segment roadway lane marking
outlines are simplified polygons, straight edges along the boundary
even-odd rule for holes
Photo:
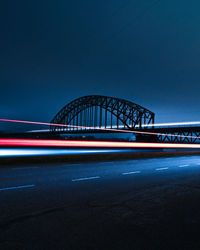
[[[186,164],[184,165],[180,165],[177,167],[183,168],[184,167],[188,167],[190,165]]]
[[[72,179],[72,182],[81,181],[87,180],[98,179],[101,177],[99,176],[96,176],[92,177],[87,177],[75,179]]]
[[[35,169],[40,167],[18,167],[16,168],[11,168],[14,170],[18,170],[31,169]]]
[[[160,168],[154,169],[157,171],[167,170],[169,168],[167,167],[163,167],[165,168]]]
[[[4,188],[0,188],[0,191],[8,190],[17,189],[28,188],[36,186],[34,185],[23,185],[25,186],[20,186],[10,187]]]
[[[127,175],[134,174],[141,173],[141,171],[133,171],[131,172],[127,172],[121,174],[123,175]]]

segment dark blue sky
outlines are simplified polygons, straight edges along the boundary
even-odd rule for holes
[[[200,7],[200,0],[162,0],[158,1],[146,0],[112,0],[108,1],[80,0],[69,1],[65,0],[13,1],[2,1],[0,9],[0,29],[1,33],[0,42],[0,114],[1,118],[25,119],[48,122],[62,107],[70,101],[83,95],[98,94],[125,98],[144,106],[155,112],[157,122],[173,121],[200,120],[200,17],[199,13]]]

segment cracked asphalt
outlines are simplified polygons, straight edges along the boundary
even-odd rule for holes
[[[17,165],[1,166],[0,171],[0,250],[27,249],[137,249],[200,249],[199,229],[200,225],[200,156],[181,156],[183,157],[160,158],[99,162],[94,162],[78,164],[57,163],[53,164]]]

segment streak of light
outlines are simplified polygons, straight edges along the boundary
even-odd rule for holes
[[[0,146],[8,146],[35,147],[76,147],[81,148],[79,147],[86,148],[90,147],[93,148],[169,148],[173,149],[175,148],[184,149],[182,148],[191,149],[200,149],[200,144],[182,144],[172,143],[174,144],[168,143],[157,143],[135,142],[123,142],[115,141],[117,142],[109,141],[92,141],[70,140],[54,140],[32,139],[0,139]]]
[[[36,130],[32,130],[26,132],[31,133],[45,132],[50,132],[50,129],[40,129]]]
[[[200,121],[192,121],[190,122],[178,122],[162,123],[157,123],[153,124],[154,128],[155,126],[157,127],[161,126],[161,127],[176,126],[180,126],[195,125],[200,125]],[[147,124],[143,124],[140,126],[145,127],[149,127],[149,125]],[[136,127],[139,127],[139,125],[136,125]]]
[[[146,124],[141,124],[141,127],[145,128],[145,127],[149,128],[147,127],[166,127],[181,126],[196,125],[200,125],[200,121],[191,121],[189,122],[176,122],[162,123]],[[47,132],[51,130],[46,129],[48,130],[43,129],[45,130],[32,130],[28,132]],[[78,128],[82,129],[83,128],[91,128],[89,127],[78,126],[79,127]],[[124,125],[118,125],[118,128],[124,128]],[[117,125],[112,125],[112,128],[117,128]],[[109,125],[108,124],[107,129],[111,129],[111,126]],[[140,125],[136,125],[135,128],[140,128]],[[99,129],[99,128],[100,127],[92,127],[94,129]],[[77,126],[73,125],[69,125],[72,127],[77,127]],[[119,131],[123,132],[122,130]],[[100,128],[101,129],[103,129],[104,128]],[[1,122],[1,118],[0,120]],[[50,125],[49,123],[48,125]],[[53,123],[52,125],[54,125]]]
[[[174,134],[158,133],[152,132],[136,131],[128,130],[103,128],[99,128],[95,127],[95,129],[107,131],[122,132],[138,134],[154,135],[165,136],[169,136],[185,138],[189,138],[200,139],[200,137],[195,136],[179,135]],[[84,129],[94,129],[94,127],[87,127],[71,125],[62,124],[48,123],[40,122],[26,121],[16,120],[4,119],[0,119],[0,121],[7,122],[28,123],[26,124],[48,125],[49,126],[71,127],[73,127],[79,129],[77,128]],[[149,126],[153,126],[151,123]]]
[[[28,121],[20,120],[6,119],[0,119],[0,121],[4,122],[8,122],[21,123],[29,124],[44,125],[49,125],[47,126],[51,125],[60,126],[65,126],[69,127],[70,125],[57,124],[53,124],[44,122],[40,122]]]
[[[90,129],[99,129],[104,130],[104,128],[94,127],[87,127],[83,126],[69,125],[64,124],[50,123],[44,122],[26,121],[22,120],[4,119],[0,119],[0,121],[4,122],[8,122],[23,123],[30,124],[43,125],[52,126],[69,127]],[[176,122],[162,123],[146,124],[142,124],[141,127],[162,126],[160,127],[167,126],[179,126],[196,125],[200,125],[200,121],[191,121],[189,122]],[[123,128],[124,128],[124,125],[118,125],[118,127]],[[117,128],[117,126],[116,125],[112,125],[112,129],[113,128]],[[111,127],[111,126],[108,125],[107,128],[110,129]],[[139,125],[134,126],[137,128],[141,126]]]
[[[190,166],[188,165],[181,165],[179,166],[178,167],[182,168]]]
[[[167,167],[162,167],[164,168],[158,168],[154,170],[159,171],[167,170],[169,168]]]
[[[98,179],[101,177],[99,176],[96,176],[92,177],[85,177],[76,179],[72,179],[72,182],[82,181],[89,180]]]
[[[0,149],[0,157],[8,157],[27,156],[38,156],[57,155],[72,155],[89,154],[108,153],[119,153],[122,151],[120,150],[114,150],[104,149],[106,150],[101,149],[89,150],[90,149],[85,150],[75,149],[69,150],[71,149],[17,149],[8,148],[6,149]],[[128,152],[128,151],[129,150],[125,151]]]
[[[28,185],[18,186],[12,187],[0,188],[0,191],[9,190],[17,189],[28,188],[36,186],[32,184],[33,185]]]
[[[131,172],[127,172],[121,174],[123,175],[129,175],[134,174],[141,173],[141,171],[133,171]]]
[[[162,123],[146,124],[141,124],[141,127],[145,128],[146,127],[166,127],[181,126],[196,125],[200,125],[200,121],[192,121],[190,122],[176,122]],[[49,129],[43,130],[32,130],[28,132],[46,132],[50,131]],[[91,127],[85,127],[81,126],[69,125],[72,127],[83,129],[81,128],[87,128],[91,129]],[[124,125],[118,125],[118,128],[124,128]],[[94,129],[104,129],[102,128],[96,127],[92,127]],[[109,125],[107,125],[107,129],[111,129],[111,126]],[[117,125],[112,125],[112,128],[117,128]],[[136,125],[135,128],[140,128],[140,125]],[[55,125],[53,124],[47,124],[50,125]],[[122,132],[124,131],[119,130]],[[0,120],[1,122],[1,118]],[[62,126],[64,126],[63,124]]]

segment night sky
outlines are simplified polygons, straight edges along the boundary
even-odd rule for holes
[[[146,0],[112,0],[108,1],[80,0],[69,1],[65,0],[1,1],[0,14],[0,29],[1,33],[0,42],[0,118],[5,118],[49,122],[58,111],[66,104],[74,99],[85,95],[96,94],[118,97],[130,100],[147,108],[156,113],[156,122],[185,121],[195,121],[200,120],[200,20],[200,0],[162,0],[158,1]]]

